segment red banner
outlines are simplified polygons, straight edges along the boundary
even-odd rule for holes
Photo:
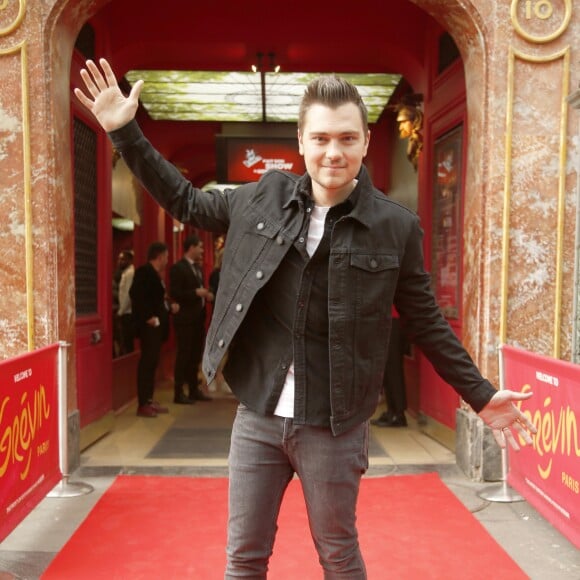
[[[5,538],[61,479],[59,464],[58,367],[58,344],[0,363],[0,542]]]
[[[527,445],[520,436],[518,441],[522,448],[520,452],[510,452],[508,482],[575,545],[580,547],[580,438],[579,434],[580,404],[580,366],[555,359],[545,357],[504,345],[502,352],[504,367],[504,384],[506,389],[522,392],[534,392],[534,397],[519,403],[520,409],[537,426],[538,432],[533,438],[533,445]]]

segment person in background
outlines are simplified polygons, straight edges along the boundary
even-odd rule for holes
[[[117,310],[119,305],[119,285],[122,274],[126,266],[124,252],[120,252],[117,258],[117,266],[114,271],[112,279],[112,306],[115,314]]]
[[[117,315],[119,328],[119,355],[124,355],[133,352],[134,348],[134,329],[131,300],[129,293],[133,281],[135,270],[133,262],[134,255],[132,250],[124,250],[121,252],[122,260],[125,265],[122,272],[119,284],[118,294],[119,306],[117,311]]]
[[[209,288],[211,292],[214,296],[217,296],[217,291],[218,291],[222,260],[223,258],[223,248],[218,248],[215,253],[214,264],[214,268],[210,274],[208,282]]]
[[[176,355],[174,369],[174,404],[193,404],[196,400],[205,401],[212,400],[199,387],[198,371],[202,359],[205,325],[205,302],[213,298],[211,292],[204,286],[202,270],[198,262],[203,262],[204,247],[202,242],[195,234],[186,238],[183,243],[183,257],[170,268],[170,295],[179,305],[179,312],[174,316],[173,320],[176,342]],[[188,396],[184,391],[184,384],[188,384]]]
[[[137,415],[142,417],[155,418],[159,413],[168,413],[168,408],[162,406],[153,398],[156,372],[160,357],[162,345],[169,335],[169,312],[178,312],[178,305],[174,304],[170,306],[167,300],[163,275],[168,262],[168,248],[165,243],[157,241],[149,246],[147,254],[147,262],[143,265],[136,269],[130,291],[130,296],[132,304],[132,312],[137,335],[140,340],[140,354],[137,372],[137,388],[138,402]]]
[[[221,235],[214,240],[214,264],[213,269],[210,274],[208,282],[211,291],[216,298],[218,289],[224,250],[225,236]]]
[[[203,391],[208,388],[207,382],[201,368],[203,353],[205,347],[207,323],[208,319],[208,304],[213,304],[215,297],[210,281],[208,279],[207,296],[203,300],[202,322],[200,326],[201,337],[200,348],[196,354],[196,358],[198,370],[202,379],[198,381],[198,386],[196,396],[198,400],[212,400]],[[205,288],[205,280],[203,256],[196,258],[196,262],[199,278]],[[209,311],[213,315],[213,309]]]
[[[128,267],[129,263],[128,258],[124,251],[121,251],[117,257],[117,266],[113,274],[112,281],[112,312],[113,316],[112,320],[113,330],[113,357],[116,357],[120,355],[122,350],[122,337],[121,320],[118,315],[120,302],[119,295],[119,289],[120,283],[124,270]]]
[[[383,379],[383,386],[387,408],[377,419],[371,420],[371,424],[381,427],[406,427],[407,423],[405,412],[407,407],[406,390],[404,371],[404,355],[408,347],[408,343],[405,335],[401,328],[399,316],[393,308],[392,319],[392,324],[387,356]]]
[[[221,236],[216,243],[214,263],[214,268],[211,273],[209,279],[209,289],[216,298],[218,292],[220,276],[224,250],[223,245],[224,240]],[[223,375],[223,369],[227,361],[227,352],[222,359],[217,369],[214,383],[208,386],[209,389],[216,391],[221,391],[228,394],[232,394]],[[214,302],[211,314],[212,318],[215,307],[215,300]]]
[[[356,507],[361,479],[368,467],[369,419],[376,410],[389,343],[392,305],[396,307],[406,332],[437,370],[492,429],[499,445],[518,447],[518,435],[531,445],[535,426],[514,403],[529,398],[533,394],[496,389],[481,374],[437,306],[423,261],[422,234],[418,216],[375,189],[363,163],[370,141],[366,107],[356,87],[337,75],[319,76],[307,86],[298,111],[298,147],[308,171],[301,176],[277,170],[267,171],[258,182],[223,191],[197,189],[149,143],[135,120],[143,81],[136,82],[125,97],[107,60],[100,59],[101,69],[90,59],[80,73],[89,96],[76,87],[76,98],[94,114],[127,164],[154,198],[177,220],[227,236],[218,296],[204,356],[204,372],[211,382],[228,347],[230,353],[223,373],[239,403],[232,430],[229,460],[229,505],[226,580],[240,578],[265,579],[276,535],[279,510],[288,485],[297,473],[304,493],[310,528],[326,580],[363,580],[367,578],[356,526]]]

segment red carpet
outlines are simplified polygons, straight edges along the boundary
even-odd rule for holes
[[[103,579],[112,580],[169,579],[222,580],[225,560],[227,479],[172,477],[122,476],[117,478],[43,575],[43,580],[84,580]],[[369,580],[381,580],[389,578],[419,579],[476,579],[513,580],[528,578],[506,553],[441,481],[436,473],[410,476],[397,476],[363,479],[359,504],[359,532]],[[299,482],[293,480],[285,496],[269,576],[273,580],[320,580],[322,575],[310,535]]]

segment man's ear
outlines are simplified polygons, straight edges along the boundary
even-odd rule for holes
[[[298,143],[299,147],[299,151],[300,155],[304,155],[303,138],[302,134],[301,133],[299,128],[297,131]]]
[[[368,148],[370,141],[371,134],[370,130],[367,130],[365,147],[364,150],[364,156],[366,156],[368,149]]]

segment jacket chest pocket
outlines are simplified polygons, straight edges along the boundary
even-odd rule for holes
[[[231,241],[234,252],[232,258],[231,266],[239,272],[243,273],[249,270],[257,261],[260,262],[264,257],[265,252],[270,248],[284,245],[286,242],[280,233],[281,229],[279,225],[270,223],[257,217],[252,223],[248,223],[235,241]]]
[[[399,272],[399,257],[395,254],[361,253],[352,253],[350,257],[350,275],[353,285],[357,315],[362,316],[382,316],[390,311]]]

